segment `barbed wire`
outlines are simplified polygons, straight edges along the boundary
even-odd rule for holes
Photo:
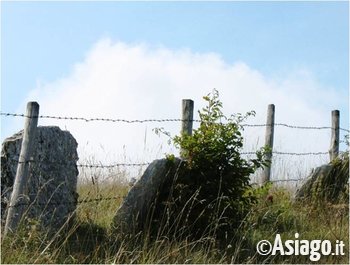
[[[81,200],[76,203],[80,204],[87,203],[95,202],[106,201],[119,199],[123,199],[125,197],[123,196],[115,196],[111,197],[105,197],[99,198],[87,199]]]
[[[143,163],[120,163],[108,165],[102,165],[104,164],[99,165],[93,164],[77,164],[77,167],[84,168],[112,168],[126,166],[131,167],[146,166],[151,164],[150,162],[147,162]]]
[[[328,152],[307,152],[303,153],[287,152],[281,152],[275,151],[273,152],[272,153],[272,154],[283,155],[299,156],[312,155],[325,155],[330,153]]]
[[[77,205],[81,204],[97,202],[115,200],[120,199],[124,199],[125,196],[114,196],[112,197],[104,197],[87,199],[79,200],[75,202],[62,202],[64,201],[56,202],[51,202],[51,201],[44,203],[28,202],[23,202],[17,203],[14,205],[9,205],[5,207],[7,208],[11,208],[23,206],[43,206],[52,205],[56,206],[65,205]],[[6,204],[7,203],[2,201],[2,203]]]
[[[181,122],[185,121],[200,122],[202,121],[194,119],[192,120],[174,119],[170,118],[166,119],[142,119],[144,120],[136,119],[132,120],[124,119],[98,118],[70,117],[44,115],[36,116],[29,116],[22,114],[0,112],[0,116],[8,116],[28,118],[54,119],[59,120],[70,120],[90,122],[95,122],[93,121],[120,123],[118,122],[134,124],[135,123],[144,123],[155,122],[159,123],[164,122]],[[14,205],[10,205],[6,208],[32,205],[65,205],[72,204],[79,205],[81,204],[115,200],[124,198],[124,196],[114,196],[112,197],[102,197],[98,198],[84,199],[69,203],[70,202],[54,202],[38,203],[32,202],[18,203]],[[127,166],[129,167],[146,166],[152,163],[148,162],[144,162],[142,163],[116,163],[108,165],[98,164],[76,164],[77,167],[82,168],[111,168]],[[294,129],[312,130],[333,129],[331,126],[300,126],[283,123],[275,123],[274,126],[279,126]],[[289,152],[273,151],[272,154],[277,155],[303,156],[312,155],[328,155],[328,152]],[[15,159],[11,159],[19,163],[50,163],[58,165],[67,165],[67,163],[54,162],[48,161],[34,161],[36,160],[19,161]],[[271,180],[271,182],[295,182],[302,181],[305,179],[279,179],[275,180]],[[240,124],[244,127],[262,127],[271,126],[271,124]],[[248,152],[241,152],[241,155],[255,155],[256,151],[250,151]],[[349,133],[350,130],[342,128],[338,129]]]
[[[107,165],[101,164],[76,164],[77,167],[82,168],[107,168],[124,167],[138,167],[147,166],[151,164],[151,162],[143,162],[141,163],[116,163]],[[301,156],[316,155],[327,155],[330,153],[328,152],[307,152],[303,153],[291,152],[285,152],[273,151],[272,154],[279,155]],[[30,160],[24,161],[20,161],[17,159],[12,158],[11,160],[20,164],[30,163],[37,164],[43,163],[46,164],[52,164],[66,166],[72,163],[65,163],[54,161],[47,161],[41,160],[43,161]],[[256,151],[252,151],[248,152],[242,152],[239,154],[244,155],[256,155]]]
[[[198,122],[202,121],[197,119],[187,120],[175,118],[159,119],[135,119],[131,120],[127,119],[100,118],[94,118],[76,117],[54,116],[46,115],[32,116],[28,116],[24,114],[8,113],[4,112],[0,112],[0,116],[11,116],[15,117],[34,118],[48,119],[65,120],[70,120],[90,122],[98,121],[103,122],[107,122],[120,123],[118,122],[127,123],[144,123],[155,122],[159,123],[166,122],[181,122],[185,121]],[[294,129],[315,130],[330,129],[334,129],[329,126],[306,126],[292,125],[284,123],[275,123],[274,126],[280,126],[289,128]],[[248,124],[240,124],[244,127],[262,127],[271,126],[271,124]],[[350,130],[343,128],[339,128],[339,130],[344,131],[350,133]]]
[[[112,122],[117,123],[115,122],[132,123],[137,123],[158,122],[177,122],[188,121],[188,120],[178,119],[178,118],[156,119],[136,119],[132,120],[126,119],[101,118],[93,118],[75,117],[53,116],[46,115],[32,116],[28,116],[24,114],[7,113],[1,112],[0,113],[1,116],[12,116],[16,117],[33,118],[51,119],[64,120],[72,120],[90,122],[97,121],[108,122]],[[196,122],[200,122],[200,120],[189,120],[191,121]]]
[[[271,180],[269,181],[273,183],[278,182],[288,182],[292,181],[294,182],[303,181],[306,179],[278,179],[274,180]]]
[[[111,168],[125,166],[132,166],[130,167],[137,166],[146,166],[152,163],[148,162],[138,163],[117,163],[108,165],[98,164],[75,164],[73,161],[71,163],[67,162],[66,163],[55,161],[47,161],[43,160],[39,161],[34,160],[20,161],[18,159],[12,158],[9,160],[16,162],[20,164],[24,164],[28,163],[39,164],[41,163],[46,164],[51,164],[65,166],[69,165],[74,163],[77,167],[84,168]]]
[[[332,127],[328,126],[305,126],[291,125],[283,123],[275,123],[272,125],[276,126],[280,126],[289,128],[294,129],[303,129],[308,130],[306,129],[317,130],[328,129],[332,129]],[[264,127],[271,126],[271,124],[242,124],[243,127]],[[350,132],[350,131],[346,129],[341,128],[339,129],[344,130]]]
[[[287,155],[296,156],[313,155],[325,155],[330,153],[328,152],[296,152],[287,152],[273,151],[272,154],[279,155]],[[247,155],[256,154],[256,151],[251,151],[249,152],[242,152],[239,154],[243,155]]]
[[[23,202],[17,203],[14,205],[5,205],[8,203],[3,201],[1,203],[6,204],[4,205],[5,207],[3,208],[14,208],[22,206],[46,206],[51,205],[55,206],[66,205],[77,205],[77,206],[81,204],[97,202],[106,201],[116,200],[125,198],[125,196],[114,196],[110,197],[102,197],[98,198],[84,199],[73,202],[62,202],[64,201],[57,202],[53,202],[51,201],[43,203],[31,202]],[[271,180],[269,181],[273,183],[278,182],[302,181],[306,179],[280,179],[278,180]],[[251,185],[258,185],[260,184],[253,182],[255,183],[251,183]]]
[[[281,182],[295,182],[304,181],[308,178],[304,178],[302,179],[278,179],[270,180],[268,181],[272,183]],[[257,182],[254,182],[250,183],[250,185],[258,185],[262,184]]]

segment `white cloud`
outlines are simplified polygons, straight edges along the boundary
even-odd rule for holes
[[[267,105],[273,102],[276,106],[276,122],[311,126],[330,125],[330,111],[341,103],[341,97],[321,86],[309,72],[303,71],[273,80],[242,62],[228,64],[216,53],[204,54],[195,53],[189,50],[172,50],[164,48],[152,48],[144,44],[131,45],[120,42],[115,43],[108,39],[103,39],[96,44],[86,56],[85,60],[75,65],[71,74],[64,78],[48,84],[42,84],[30,93],[28,100],[37,100],[40,104],[41,114],[48,115],[137,119],[160,118],[180,118],[181,110],[181,100],[185,98],[194,99],[196,111],[203,106],[202,97],[214,88],[218,89],[224,104],[224,113],[229,114],[253,110],[257,112],[256,118],[246,121],[250,123],[265,123]],[[41,119],[40,125],[57,124],[71,132],[79,142],[79,154],[82,159],[93,154],[96,159],[106,163],[117,162],[134,162],[150,161],[157,157],[161,157],[163,153],[169,151],[164,138],[158,138],[151,130],[155,127],[163,127],[176,135],[180,127],[180,123],[158,123],[137,124],[67,121],[47,120]],[[281,151],[294,152],[327,151],[329,146],[329,134],[325,131],[301,131],[277,127],[275,134],[275,147]],[[264,128],[246,129],[247,141],[247,151],[263,144]],[[320,161],[307,163],[307,168]]]

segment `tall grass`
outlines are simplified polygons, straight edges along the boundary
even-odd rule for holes
[[[275,236],[278,232],[283,239],[294,239],[294,234],[299,233],[301,239],[327,239],[333,242],[337,240],[344,240],[346,256],[325,256],[317,263],[348,263],[349,257],[349,209],[348,204],[331,204],[313,205],[293,201],[293,192],[279,187],[267,187],[254,190],[258,197],[258,202],[246,217],[237,231],[233,240],[225,246],[220,246],[208,235],[196,240],[191,240],[187,238],[176,238],[164,235],[151,241],[143,234],[138,234],[127,237],[122,237],[114,234],[111,228],[111,223],[116,211],[130,188],[123,171],[85,171],[78,186],[79,200],[105,198],[114,198],[109,200],[99,200],[82,203],[77,206],[75,219],[68,228],[53,236],[36,229],[35,225],[29,228],[22,229],[2,241],[1,252],[1,263],[109,263],[259,263],[310,263],[308,256],[262,256],[256,253],[256,243],[263,239],[273,241]]]

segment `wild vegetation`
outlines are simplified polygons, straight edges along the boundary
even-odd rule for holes
[[[255,114],[251,111],[245,115],[237,114],[227,118],[223,113],[218,91],[214,91],[203,98],[208,105],[199,111],[200,124],[198,129],[194,129],[191,135],[184,133],[171,139],[175,145],[180,148],[182,158],[185,162],[184,168],[179,168],[174,179],[169,179],[159,190],[159,195],[152,214],[154,219],[159,221],[152,223],[152,227],[163,227],[167,237],[171,235],[176,237],[197,239],[210,237],[219,244],[227,245],[231,242],[233,235],[245,216],[250,210],[256,199],[249,183],[249,176],[268,162],[264,157],[265,149],[258,150],[255,159],[247,160],[241,157],[240,153],[243,147],[243,138],[241,132],[242,128],[241,123],[248,117]],[[173,161],[174,155],[167,155],[169,162]],[[161,236],[160,231],[155,231],[157,236]],[[177,224],[172,226],[175,219]]]
[[[301,239],[316,239],[332,241],[343,240],[345,244],[345,255],[341,256],[331,255],[322,257],[317,263],[347,263],[349,259],[349,216],[348,191],[341,190],[347,186],[348,174],[348,156],[338,160],[332,177],[342,177],[341,187],[334,187],[338,192],[328,192],[317,200],[295,201],[293,197],[293,191],[268,183],[262,186],[250,186],[248,176],[269,162],[263,158],[268,149],[263,149],[258,152],[255,160],[246,160],[241,158],[240,153],[243,143],[240,122],[253,113],[226,118],[221,111],[222,106],[218,98],[218,92],[204,97],[209,105],[200,112],[201,125],[192,135],[181,135],[173,138],[176,145],[181,148],[191,174],[191,179],[183,179],[181,185],[173,188],[175,197],[184,199],[176,201],[178,211],[174,211],[173,225],[176,229],[165,230],[161,223],[157,230],[164,232],[149,237],[151,231],[129,235],[116,235],[111,227],[113,216],[130,188],[127,184],[125,172],[113,171],[98,174],[113,175],[113,181],[105,182],[93,172],[84,172],[84,180],[77,186],[80,199],[88,201],[78,204],[75,220],[54,237],[46,235],[44,231],[40,231],[34,220],[30,227],[23,227],[16,233],[2,240],[1,263],[153,263],[310,263],[309,256],[294,255],[288,256],[259,255],[256,250],[257,243],[262,240],[273,242],[277,232],[284,239],[294,239],[295,233],[299,233]],[[196,234],[181,233],[184,223],[192,224]],[[170,163],[174,156],[168,155]],[[180,215],[185,218],[175,218]]]
[[[262,256],[256,253],[256,243],[264,239],[273,241],[275,233],[280,233],[283,239],[294,239],[294,235],[297,231],[302,239],[327,239],[333,242],[337,240],[343,240],[348,249],[349,243],[349,210],[347,203],[337,204],[331,204],[325,203],[316,205],[293,202],[292,193],[287,190],[269,185],[254,190],[257,197],[257,202],[246,216],[241,225],[236,231],[235,240],[225,247],[219,247],[211,238],[201,238],[192,241],[184,239],[180,240],[168,240],[164,237],[149,243],[146,238],[141,239],[136,235],[132,238],[119,240],[111,233],[110,226],[114,214],[120,204],[121,200],[109,200],[92,202],[78,205],[76,222],[62,236],[58,236],[53,240],[33,227],[29,230],[23,230],[2,242],[1,255],[1,263],[53,263],[57,264],[64,263],[205,263],[311,263],[307,256]],[[87,183],[79,187],[80,197],[99,198],[111,197],[117,194],[122,196],[126,194],[129,187],[114,183],[106,185],[102,183]],[[317,263],[335,263],[344,264],[348,262],[349,258],[347,248],[345,256],[330,256],[324,257]],[[99,190],[95,187],[100,184]]]

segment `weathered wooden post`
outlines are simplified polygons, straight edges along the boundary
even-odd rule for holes
[[[270,150],[267,154],[267,159],[271,161],[272,161],[273,142],[274,134],[275,114],[275,106],[274,104],[270,104],[269,106],[268,104],[267,117],[266,127],[265,140],[265,146],[269,148],[270,148]],[[262,183],[266,183],[266,182],[270,181],[271,171],[271,164],[263,170]]]
[[[188,135],[192,135],[193,121],[193,115],[194,105],[194,101],[190,99],[183,99],[182,102],[182,124],[181,133],[182,135],[186,134]],[[180,154],[181,158],[183,153],[183,152],[181,149]]]
[[[331,161],[337,157],[339,153],[339,137],[340,129],[339,131],[340,118],[340,114],[339,110],[333,110],[331,114],[332,118],[331,140],[330,149],[329,148],[330,161]]]
[[[23,137],[16,175],[14,182],[13,189],[7,214],[4,232],[4,237],[9,232],[15,232],[22,217],[26,205],[26,196],[27,192],[26,188],[29,176],[29,162],[31,158],[35,139],[38,120],[39,110],[39,104],[36,102],[28,102],[27,106],[25,124],[24,123]]]

